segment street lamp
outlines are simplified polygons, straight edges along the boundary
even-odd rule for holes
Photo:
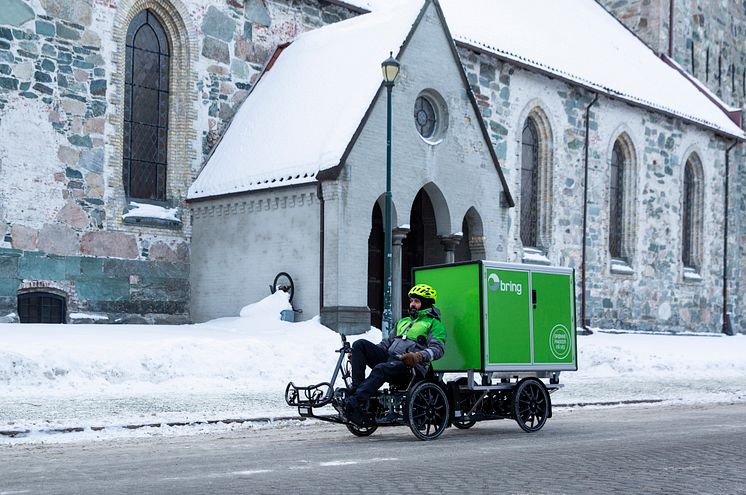
[[[392,178],[391,161],[392,108],[392,90],[400,69],[400,64],[393,56],[391,51],[390,56],[382,64],[383,79],[387,90],[387,148],[385,204],[384,219],[384,275],[385,279],[384,292],[384,303],[382,323],[382,333],[384,338],[388,337],[393,327],[392,314],[392,237],[392,221],[391,217],[392,209],[391,176]]]

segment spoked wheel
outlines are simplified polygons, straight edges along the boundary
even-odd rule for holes
[[[538,380],[532,379],[528,379],[519,383],[514,393],[513,404],[514,415],[517,422],[522,429],[527,432],[535,432],[541,429],[544,425],[548,416],[549,410],[549,396],[544,386]]]
[[[421,440],[433,440],[438,438],[447,427],[449,415],[449,406],[445,392],[436,384],[429,382],[422,382],[414,387],[410,395],[407,405],[407,421],[414,435]]]
[[[468,429],[472,427],[476,424],[476,420],[464,420],[460,418],[456,418],[453,422],[453,425],[459,429],[464,429],[462,430]]]
[[[354,435],[360,437],[365,437],[369,436],[376,431],[378,427],[377,425],[365,426],[359,426],[352,423],[347,423],[346,425],[348,430]]]

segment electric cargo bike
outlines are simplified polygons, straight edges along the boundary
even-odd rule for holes
[[[425,283],[437,288],[439,295],[437,305],[447,332],[445,356],[431,364],[422,376],[412,368],[412,376],[400,383],[390,383],[372,396],[364,409],[363,420],[356,423],[347,420],[340,406],[351,384],[351,367],[346,357],[352,348],[344,334],[336,366],[329,381],[309,386],[286,385],[285,403],[298,409],[299,415],[345,425],[353,435],[364,437],[384,426],[408,426],[417,439],[435,440],[450,426],[466,430],[480,421],[513,418],[525,432],[538,432],[552,415],[550,394],[562,387],[559,378],[561,371],[577,371],[574,271],[567,268],[482,261],[467,262],[414,268],[413,279],[415,284]],[[329,404],[338,410],[336,415],[317,415],[316,410]],[[334,389],[337,378],[342,380],[344,386]]]

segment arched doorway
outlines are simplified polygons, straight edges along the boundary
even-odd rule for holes
[[[461,229],[463,236],[461,242],[456,246],[454,255],[456,262],[467,261],[472,260],[472,255],[469,243],[470,236],[470,232],[469,225],[465,217],[464,218]]]
[[[481,217],[473,206],[467,212],[464,217],[462,224],[462,232],[463,236],[461,242],[456,246],[455,253],[455,262],[484,259],[486,255],[484,244],[483,226]]]
[[[378,328],[382,326],[383,295],[384,263],[384,235],[383,214],[380,206],[377,201],[374,205],[372,213],[372,225],[368,241],[368,285],[367,289],[368,299],[368,307],[371,313],[371,325]]]
[[[402,312],[406,312],[409,305],[407,293],[412,285],[411,271],[413,267],[445,263],[445,253],[437,236],[437,227],[433,204],[429,196],[424,190],[420,190],[413,202],[410,217],[410,230],[403,243],[402,252]],[[394,315],[394,318],[399,318],[403,315]]]

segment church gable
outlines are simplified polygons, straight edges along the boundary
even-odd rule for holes
[[[411,30],[424,4],[423,0],[407,0],[392,4],[375,12],[327,26],[305,33],[284,50],[259,81],[236,114],[233,121],[190,190],[188,199],[197,199],[285,185],[315,182],[318,171],[338,165],[343,153],[381,84],[380,63],[392,49],[397,52]]]
[[[397,176],[395,182],[405,181],[420,186],[428,180],[437,179],[457,191],[460,185],[475,181],[482,183],[488,178],[493,181],[490,193],[495,204],[513,206],[513,200],[478,107],[465,75],[438,3],[434,1],[428,4],[398,55],[402,70],[392,92],[393,151]],[[361,168],[369,170],[373,166],[377,172],[385,163],[385,139],[386,111],[387,91],[382,87],[335,174],[333,169],[324,173],[324,178],[334,178],[341,172],[340,167],[361,164]],[[469,188],[465,187],[462,194],[469,196]],[[353,176],[358,177],[366,172],[354,172]]]

